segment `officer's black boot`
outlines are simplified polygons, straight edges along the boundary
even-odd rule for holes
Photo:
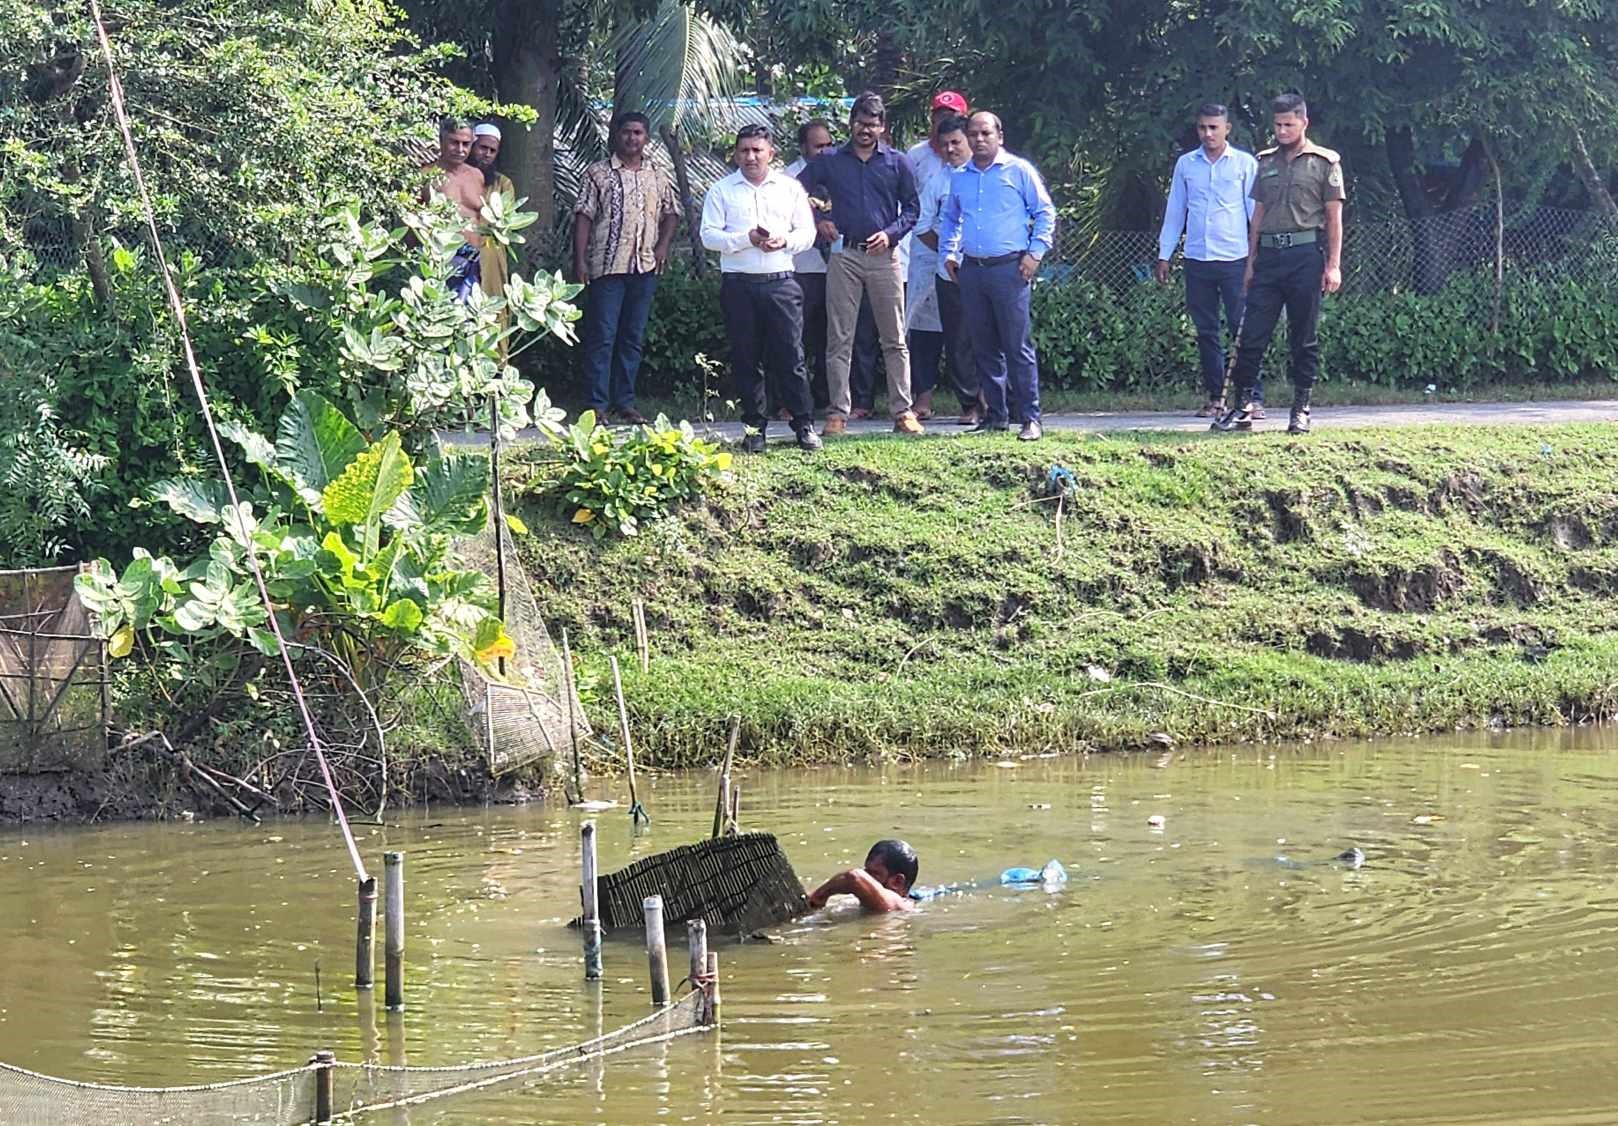
[[[1211,424],[1210,429],[1219,432],[1243,431],[1252,429],[1253,415],[1252,388],[1240,388],[1235,398],[1235,406],[1220,416]]]
[[[1307,434],[1311,431],[1310,416],[1310,393],[1306,391],[1295,391],[1287,432],[1291,434]]]

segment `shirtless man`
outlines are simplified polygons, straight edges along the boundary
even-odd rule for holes
[[[865,912],[881,913],[914,910],[915,904],[909,895],[919,870],[919,861],[913,848],[904,841],[889,839],[879,841],[870,848],[862,868],[851,869],[834,876],[808,895],[810,908],[821,909],[832,895],[847,894],[856,896]]]
[[[485,193],[485,179],[482,171],[468,161],[474,138],[471,123],[461,119],[445,117],[439,123],[439,158],[422,170],[434,172],[433,178],[422,188],[421,199],[425,202],[435,193],[453,202],[462,215],[473,222],[462,232],[465,243],[456,253],[449,282],[463,300],[470,296],[471,287],[480,281],[479,256],[480,239],[476,225]]]

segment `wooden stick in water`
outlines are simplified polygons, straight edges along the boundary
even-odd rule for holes
[[[706,922],[700,918],[687,921],[688,950],[689,958],[688,979],[693,989],[702,989],[701,980],[705,972],[707,961],[707,933]],[[705,999],[702,1007],[706,1007]]]
[[[730,818],[729,832],[733,835],[740,835],[739,820],[740,788],[739,783],[733,786],[731,791]]]
[[[662,1007],[668,1004],[670,994],[666,950],[666,939],[664,925],[664,906],[661,896],[655,895],[643,898],[643,911],[646,947],[649,967],[652,1001],[653,1006]]]
[[[649,635],[646,623],[644,602],[640,599],[635,599],[633,605],[633,612],[638,654],[643,675],[649,671]]]
[[[358,882],[358,902],[355,989],[371,989],[374,984],[374,934],[377,887],[375,877],[369,876]]]
[[[600,980],[602,973],[602,930],[599,915],[598,873],[596,847],[596,825],[594,821],[586,821],[581,828],[582,866],[581,880],[582,930],[586,980]]]
[[[732,720],[726,753],[720,771],[720,782],[716,799],[712,837],[717,838],[723,834],[729,803],[729,777],[732,764],[739,742],[741,723],[741,715],[732,715]]]
[[[390,1011],[401,1011],[404,1007],[402,987],[402,966],[404,947],[404,852],[392,851],[384,853],[384,934],[385,956],[385,1006]]]
[[[619,717],[620,733],[626,757],[631,803],[630,813],[634,822],[649,822],[650,818],[638,799],[637,784],[632,743],[627,715],[627,709],[621,682],[621,675],[616,655],[609,658],[613,679]]]
[[[707,954],[707,964],[706,969],[708,1001],[706,1009],[707,1023],[716,1027],[720,1024],[721,1008],[718,961],[718,953],[710,950]]]

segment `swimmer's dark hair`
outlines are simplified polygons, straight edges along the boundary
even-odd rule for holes
[[[885,870],[891,875],[897,874],[905,877],[907,891],[915,886],[919,868],[919,862],[916,852],[907,842],[895,839],[884,839],[874,844],[868,852],[866,859],[868,865],[873,858],[881,861]]]

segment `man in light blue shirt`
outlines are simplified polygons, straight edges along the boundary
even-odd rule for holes
[[[993,113],[979,112],[971,117],[967,133],[973,158],[951,176],[939,224],[939,248],[952,279],[959,283],[964,311],[972,338],[987,414],[975,429],[984,432],[1008,430],[1010,412],[1015,412],[1022,424],[1019,439],[1033,442],[1041,437],[1037,358],[1031,335],[1030,306],[1031,284],[1046,253],[1050,250],[1055,228],[1055,209],[1040,176],[1028,161],[1004,151],[1001,121]]]
[[[1230,119],[1226,105],[1206,102],[1196,113],[1200,147],[1181,156],[1174,167],[1170,194],[1161,230],[1156,280],[1167,283],[1173,254],[1184,233],[1187,310],[1196,328],[1201,372],[1208,399],[1197,415],[1217,418],[1223,411],[1226,362],[1220,331],[1220,303],[1232,329],[1241,324],[1244,304],[1243,280],[1247,262],[1250,219],[1254,205],[1250,194],[1257,172],[1256,158],[1229,145]],[[1255,384],[1253,401],[1256,417],[1262,417],[1262,384]]]

